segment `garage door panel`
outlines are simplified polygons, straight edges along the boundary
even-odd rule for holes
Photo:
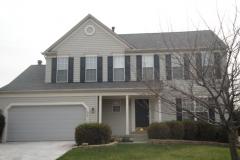
[[[81,123],[86,123],[86,109],[82,106],[20,106],[14,106],[9,111],[8,136],[7,141],[28,141],[61,140],[74,140],[75,127]]]

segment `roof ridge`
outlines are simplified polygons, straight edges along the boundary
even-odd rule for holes
[[[147,33],[136,33],[122,34],[117,34],[120,35],[133,35],[146,34],[157,34],[170,33],[180,33],[193,32],[197,32],[210,31],[211,33],[211,30],[198,30],[196,31],[184,31],[170,32],[161,32]]]

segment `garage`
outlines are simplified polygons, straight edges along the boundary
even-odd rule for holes
[[[74,140],[75,127],[81,123],[86,123],[86,109],[81,105],[74,106],[14,106],[9,109],[8,116],[7,140],[8,141],[43,141]]]

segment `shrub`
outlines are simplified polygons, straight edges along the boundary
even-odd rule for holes
[[[168,126],[170,130],[170,138],[173,139],[183,139],[184,135],[184,127],[182,122],[176,121],[169,121],[165,123],[168,125]]]
[[[198,121],[199,122],[195,122],[197,123],[198,131],[197,135],[197,139],[203,141],[215,141],[216,133],[216,127],[212,125],[208,124],[204,122]]]
[[[168,139],[170,134],[170,130],[166,123],[162,122],[161,123],[157,122],[153,122],[148,128],[148,131],[147,129],[149,139]]]
[[[0,116],[0,137],[2,137],[2,133],[5,125],[5,118],[1,113]]]
[[[184,120],[183,122],[184,128],[184,132],[185,132],[184,136],[184,140],[195,140],[197,135],[198,130],[197,125],[197,123],[195,121],[191,120]]]
[[[96,144],[105,144],[110,142],[111,138],[112,131],[110,126],[106,124],[92,123],[83,123],[85,124],[80,124],[80,125],[76,127],[75,132],[75,140],[78,146],[82,144],[83,143],[88,143],[89,145]]]

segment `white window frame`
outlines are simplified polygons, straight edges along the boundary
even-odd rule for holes
[[[191,100],[193,101],[193,109],[195,110],[192,111],[190,107],[190,111],[192,112],[194,112],[194,114],[198,113],[198,112],[200,113],[203,112],[201,113],[206,112],[207,114],[207,119],[211,118],[209,116],[209,110],[207,110],[206,108],[202,107],[202,111],[197,111],[197,102],[195,100]],[[184,112],[188,114],[186,111],[182,110],[182,120],[184,120],[183,112],[184,114]],[[208,97],[200,97],[198,98],[208,99]],[[182,103],[183,105],[183,100],[187,100],[187,98],[183,99],[182,98]],[[194,121],[197,121],[197,119],[198,118],[194,117]],[[184,106],[181,107],[184,108]],[[204,111],[205,108],[206,110]]]
[[[154,80],[154,56],[152,55],[142,55],[142,80],[146,80],[144,78],[143,68],[151,68],[149,67],[144,67],[145,63],[148,65],[152,65],[153,75],[152,79],[150,80]],[[149,62],[146,63],[144,60],[145,58],[143,57],[152,57],[152,64]]]
[[[97,61],[97,56],[87,56],[89,57],[85,57],[85,82],[97,82],[97,64],[98,66]],[[96,77],[95,81],[87,81],[87,75],[86,77],[87,71],[87,69],[95,69],[96,71]],[[96,68],[87,68],[87,58],[96,58]]]
[[[69,61],[68,63],[68,57],[57,57],[57,66],[56,81],[58,83],[64,83],[68,82],[68,69],[69,63],[68,65]],[[58,78],[58,71],[61,70],[67,70],[67,77],[66,81],[59,81]],[[59,64],[60,66],[59,62],[60,64],[60,59],[66,59],[66,63],[61,63],[61,65],[65,65],[68,67],[65,69],[59,69]]]
[[[125,56],[113,56],[113,81],[125,81]],[[119,58],[119,57],[123,58],[123,67],[124,71],[122,72],[124,72],[123,76],[124,74],[123,79],[124,80],[115,80],[115,75],[114,77],[115,73],[114,75],[115,68],[119,68],[118,67],[114,67],[114,60],[115,58]]]
[[[207,67],[208,68],[207,72],[210,71],[208,67],[210,67],[212,69],[212,73],[210,72],[212,74],[214,74],[215,71],[213,67],[214,67],[214,54],[213,53],[205,52],[206,53],[201,53],[202,63],[202,69],[204,73],[205,71],[205,69],[203,68]],[[207,56],[208,54],[208,58]]]
[[[114,99],[116,100],[112,100],[112,113],[121,113],[121,100],[119,99]],[[119,112],[114,111],[113,108],[115,106],[119,106],[119,110],[120,108]],[[114,104],[114,102],[118,102],[118,104]]]
[[[179,80],[184,80],[184,67],[183,66],[184,62],[183,58],[183,54],[179,53],[175,53],[177,54],[172,54],[171,62],[171,66],[172,74],[171,72],[172,76],[172,79]],[[173,69],[175,67],[179,67],[180,68],[181,66],[182,72],[182,79],[176,79],[174,78]],[[178,62],[177,62],[173,62],[173,58],[174,60],[175,61],[176,58]],[[180,65],[179,60],[181,60],[182,61]]]

